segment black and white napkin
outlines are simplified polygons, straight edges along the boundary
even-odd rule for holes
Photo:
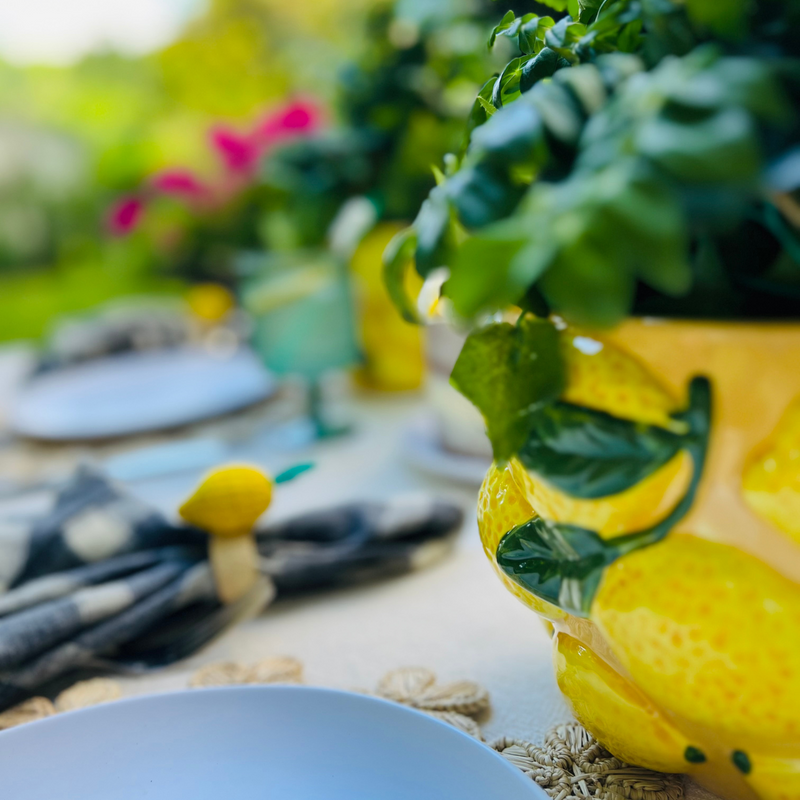
[[[385,578],[418,569],[443,556],[463,518],[459,507],[430,499],[350,504],[305,514],[256,532],[264,581],[256,591],[229,607],[218,602],[207,556],[207,535],[201,531],[169,523],[161,514],[118,489],[101,474],[82,468],[62,490],[45,499],[44,510],[26,514],[0,509],[0,711],[72,673],[83,670],[141,670],[162,666],[189,655],[243,616],[265,607],[273,597]]]

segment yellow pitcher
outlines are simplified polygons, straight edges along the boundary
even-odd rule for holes
[[[593,499],[574,497],[516,459],[489,471],[479,497],[479,526],[486,553],[510,590],[552,625],[556,677],[577,718],[615,755],[631,763],[662,771],[686,773],[726,798],[800,799],[800,325],[633,320],[603,334],[563,327],[559,334],[568,376],[563,402],[665,433],[687,430],[701,417],[689,418],[692,396],[705,394],[707,428],[642,480],[618,493]],[[623,554],[600,564],[586,615],[570,614],[543,599],[542,583],[534,594],[516,571],[536,557],[536,538],[516,534],[535,522],[564,524],[597,532],[603,544]],[[664,523],[669,532],[650,543],[634,539]],[[702,455],[690,443],[703,439]],[[559,591],[569,591],[569,580],[563,580]]]

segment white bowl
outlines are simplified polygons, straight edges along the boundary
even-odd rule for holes
[[[262,686],[196,690],[127,700],[52,717],[0,733],[0,771],[3,797],[16,800],[253,800],[526,800],[548,800],[536,784],[486,746],[451,727],[414,710],[367,696],[315,688]]]

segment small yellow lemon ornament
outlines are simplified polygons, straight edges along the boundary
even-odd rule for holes
[[[631,763],[663,771],[688,773],[727,799],[800,800],[800,429],[800,328],[778,324],[723,324],[634,320],[600,335],[568,329],[560,331],[567,381],[559,403],[578,420],[597,412],[596,427],[575,428],[557,444],[595,447],[601,460],[613,446],[627,458],[622,470],[653,454],[635,438],[644,431],[646,443],[686,441],[644,476],[617,492],[572,492],[559,469],[569,463],[587,483],[599,478],[584,462],[566,462],[562,453],[521,455],[491,469],[481,489],[477,518],[485,551],[507,588],[553,626],[555,675],[577,718],[615,755]],[[700,378],[710,397],[702,436],[690,430],[700,419],[695,412],[680,415]],[[597,436],[620,427],[627,434],[608,445]]]
[[[232,293],[223,285],[215,283],[201,283],[193,286],[187,291],[186,300],[193,315],[204,324],[211,325],[221,323],[235,307],[235,299]]]
[[[225,603],[232,603],[243,597],[256,583],[259,577],[257,548],[252,530],[257,520],[270,504],[272,496],[272,482],[260,469],[249,466],[226,466],[210,472],[192,495],[179,509],[180,516],[189,523],[210,533],[209,556],[219,599]]]

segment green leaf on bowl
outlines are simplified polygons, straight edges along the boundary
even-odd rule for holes
[[[524,466],[558,489],[574,497],[595,499],[619,493],[634,486],[672,459],[684,445],[682,435],[657,426],[640,424],[615,417],[600,411],[556,401],[531,413],[530,435],[517,455]]]
[[[693,476],[685,495],[667,516],[649,528],[605,540],[595,531],[538,517],[509,531],[500,541],[496,555],[497,565],[510,579],[542,599],[578,616],[588,616],[605,568],[620,557],[662,540],[689,511],[694,501],[703,471],[711,425],[711,388],[707,378],[695,378],[689,386],[689,408],[675,416],[676,421],[686,425],[687,430],[683,437],[683,446],[693,461]]]

